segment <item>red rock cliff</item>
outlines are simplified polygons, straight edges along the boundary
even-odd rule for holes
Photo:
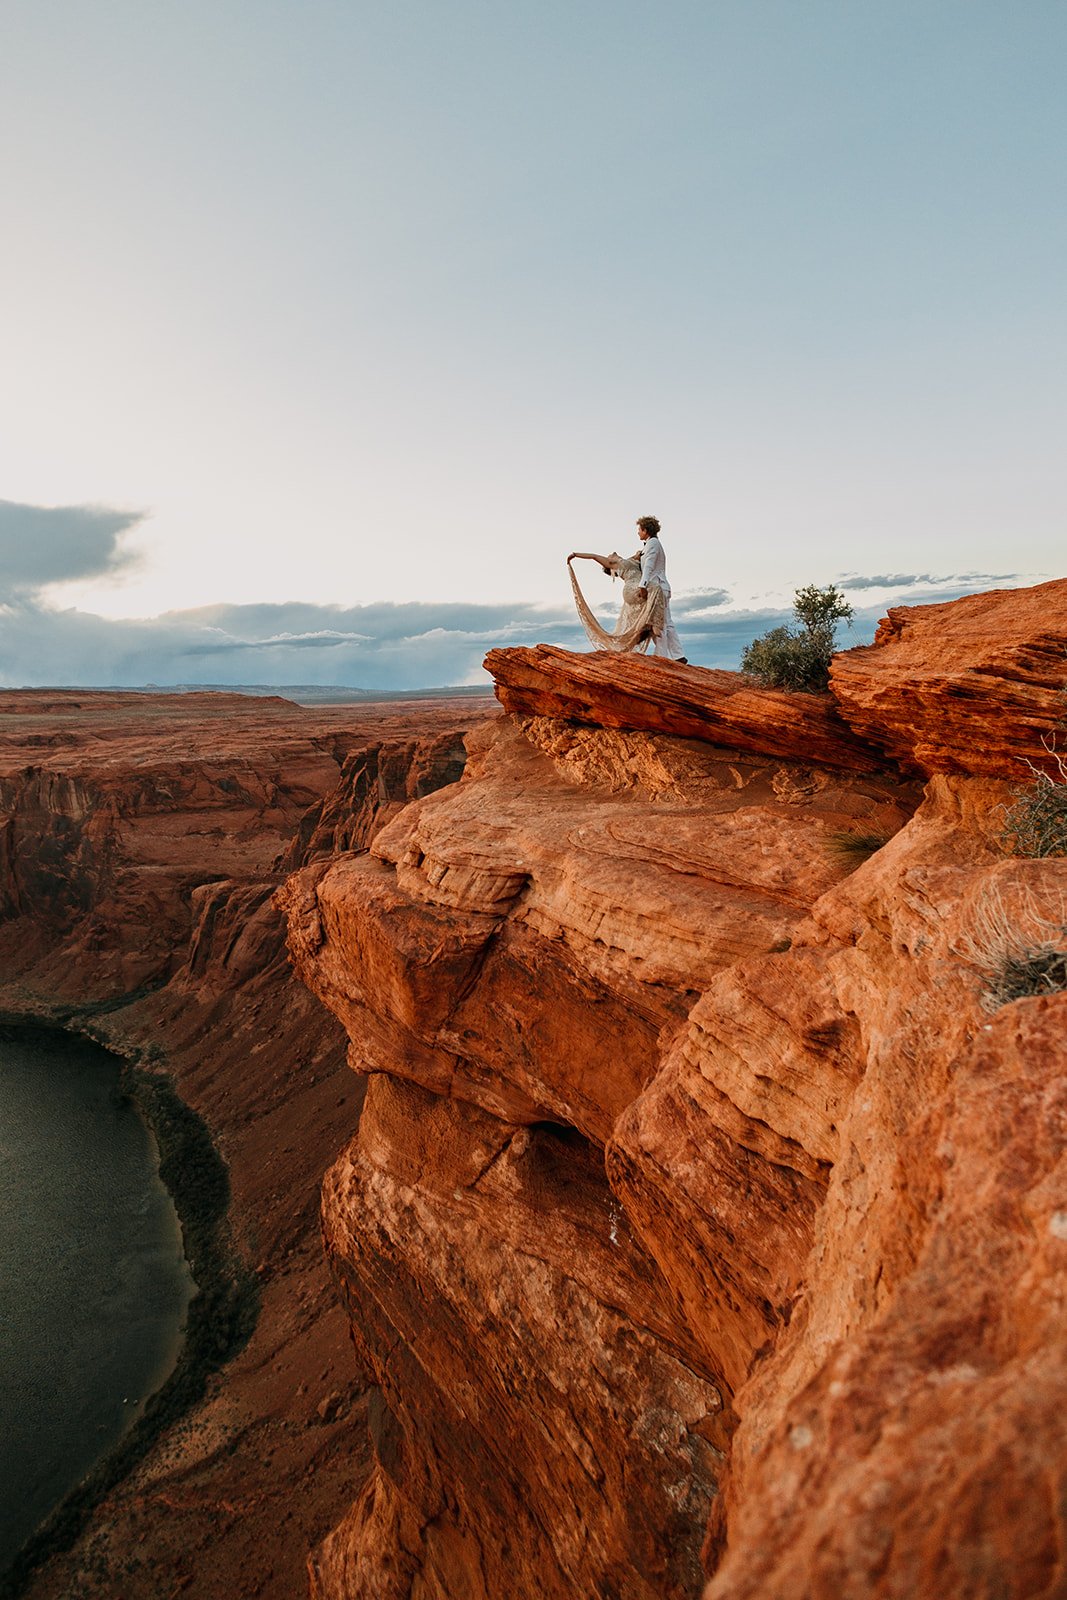
[[[361,1126],[325,1181],[322,1223],[360,1356],[375,1378],[373,1479],[312,1560],[312,1592],[325,1600],[499,1600],[499,1596],[698,1596],[719,1600],[860,1596],[1048,1597],[1065,1593],[1064,1306],[1067,1206],[1064,1169],[1067,995],[1022,1000],[989,1018],[980,1008],[973,935],[994,904],[1019,925],[1037,908],[1064,921],[1067,863],[1006,858],[999,842],[1003,803],[1055,723],[1057,646],[1067,634],[1067,583],[896,614],[878,646],[837,659],[834,701],[755,694],[733,675],[544,650],[492,654],[506,716],[477,732],[462,781],[407,805],[362,854],[310,865],[285,888],[293,956],[302,977],[347,1027],[352,1065],[370,1078]],[[871,838],[870,860],[841,855],[841,833]]]

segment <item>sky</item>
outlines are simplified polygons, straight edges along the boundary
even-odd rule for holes
[[[839,583],[857,608],[855,639],[868,638],[884,606],[1064,575],[1064,481],[1067,9],[1060,0],[612,0],[299,0],[5,0],[0,22],[0,684],[198,682],[412,687],[477,681],[485,647],[545,640],[583,649],[564,566],[569,550],[630,551],[638,515],[660,517],[679,629],[692,661],[733,666],[745,641],[782,616],[797,585]],[[586,595],[608,617],[612,585],[588,567]]]

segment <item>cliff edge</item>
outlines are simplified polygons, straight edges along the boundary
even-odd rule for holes
[[[362,1122],[324,1184],[322,1227],[361,1361],[373,1376],[374,1472],[363,1494],[312,1556],[312,1593],[322,1600],[498,1600],[501,1595],[796,1600],[802,1597],[1050,1597],[1065,1592],[1064,1293],[1067,1262],[1067,994],[1050,992],[986,1013],[981,963],[1004,932],[1067,921],[1067,861],[1012,858],[1002,845],[1005,803],[1048,757],[1064,712],[1067,582],[892,613],[874,646],[836,658],[830,697],[759,694],[733,674],[539,648],[490,654],[504,715],[474,731],[462,779],[399,809],[364,852],[312,863],[282,890],[296,970],[347,1029],[351,1065],[368,1079]]]

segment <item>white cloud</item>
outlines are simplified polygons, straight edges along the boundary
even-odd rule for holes
[[[545,642],[584,652],[590,645],[571,605],[392,602],[346,607],[301,602],[212,605],[139,619],[105,617],[48,603],[49,587],[83,574],[122,574],[134,560],[122,546],[122,537],[141,520],[141,514],[84,506],[49,509],[0,502],[0,685],[138,686],[148,684],[336,685],[373,690],[411,689],[479,682],[482,659],[489,648]],[[734,667],[748,641],[792,617],[789,607],[772,600],[745,610],[722,588],[678,593],[672,603],[689,660],[707,666]],[[838,580],[848,592],[893,591],[893,599],[917,603],[1020,580],[1011,575],[961,574],[947,577],[926,574],[852,575]],[[886,600],[857,608],[853,629],[841,631],[841,644],[869,643]],[[612,613],[611,600],[600,595],[595,603],[605,618]]]

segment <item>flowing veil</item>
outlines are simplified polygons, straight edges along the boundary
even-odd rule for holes
[[[598,648],[618,653],[646,650],[654,634],[662,627],[664,603],[663,591],[657,586],[651,586],[644,602],[639,597],[641,567],[638,559],[621,557],[614,553],[603,559],[603,564],[613,577],[621,577],[624,583],[622,608],[611,632],[600,624],[581,591],[572,563],[568,560],[568,570],[577,610],[590,641]]]

